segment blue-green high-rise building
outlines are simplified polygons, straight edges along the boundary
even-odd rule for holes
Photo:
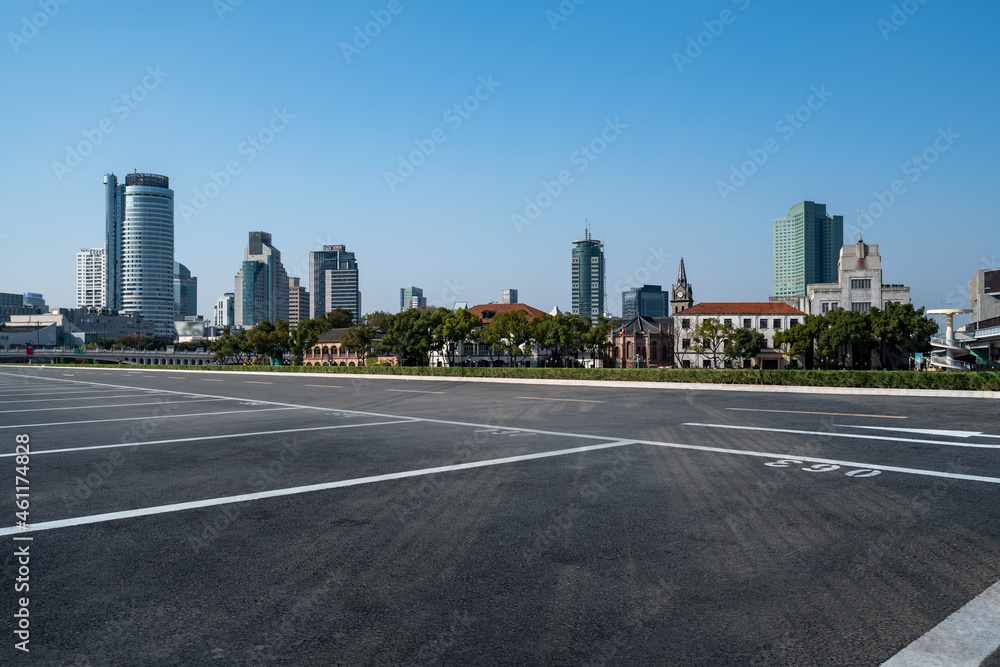
[[[604,314],[605,310],[605,261],[602,241],[592,240],[589,226],[585,233],[585,239],[574,241],[574,248],[572,252],[572,313],[586,317],[595,318]]]
[[[281,254],[272,244],[271,233],[257,231],[249,233],[249,241],[244,253],[244,261],[235,279],[234,302],[234,324],[239,327],[250,327],[266,320],[274,324],[279,319],[287,322],[289,318],[289,283],[287,274],[281,261]]]
[[[789,217],[773,220],[773,250],[774,296],[784,298],[806,296],[806,285],[818,283],[835,283],[838,279],[838,268],[839,252],[843,244],[843,216],[827,214],[826,205],[807,200],[790,207]]]

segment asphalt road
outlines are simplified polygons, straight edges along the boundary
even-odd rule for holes
[[[975,601],[1000,578],[1000,401],[724,392],[693,389],[574,387],[338,376],[6,367],[0,370],[0,462],[6,479],[0,612],[15,631],[21,596],[29,597],[29,653],[14,648],[19,638],[6,630],[1,663],[35,665],[781,665],[881,665],[923,636],[932,648],[984,623]],[[14,526],[17,435],[30,436],[28,531]],[[14,592],[23,572],[14,551],[29,547],[29,592]]]

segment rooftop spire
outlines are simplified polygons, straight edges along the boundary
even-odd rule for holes
[[[680,261],[678,277],[678,285],[686,285],[687,283],[686,271],[683,256],[681,256]]]

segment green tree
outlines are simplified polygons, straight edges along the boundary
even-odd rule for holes
[[[726,359],[732,360],[741,359],[741,366],[745,368],[766,344],[766,337],[754,328],[737,328],[728,335],[724,347],[724,355]]]
[[[482,325],[482,321],[477,316],[466,309],[455,311],[446,311],[441,318],[436,337],[442,344],[442,348],[447,358],[448,366],[454,366],[457,345],[470,343],[474,341],[475,333]]]
[[[433,312],[412,308],[392,316],[379,348],[381,351],[399,355],[405,365],[428,365],[430,351],[441,349],[443,342],[437,331],[446,313],[451,312],[441,307]]]
[[[871,312],[850,311],[842,309],[837,309],[826,314],[824,318],[826,326],[818,337],[820,353],[828,357],[833,355],[839,364],[846,360],[846,356],[849,351],[853,361],[852,366],[867,366],[865,360],[869,358],[875,342],[871,332]]]
[[[591,328],[588,320],[571,313],[562,313],[552,317],[536,321],[533,328],[532,337],[539,350],[548,349],[549,355],[545,365],[564,366],[566,362],[564,358],[574,356],[585,348],[585,337]]]
[[[210,343],[208,348],[210,352],[214,352],[216,361],[221,364],[243,364],[249,359],[249,351],[247,343],[247,331],[242,329],[234,331],[227,327],[221,336]]]
[[[609,336],[614,329],[614,323],[603,316],[598,316],[595,321],[583,337],[583,349],[592,352],[597,358],[603,358],[608,351],[615,345]]]
[[[913,304],[901,304],[893,302],[887,302],[884,309],[872,308],[870,312],[871,333],[879,349],[879,357],[883,368],[897,369],[908,367],[909,355],[918,352],[925,353],[930,351],[930,339],[938,330],[938,324],[924,315],[924,308],[914,309]]]
[[[374,329],[380,329],[383,331],[387,331],[391,319],[393,315],[385,311],[375,311],[365,315],[361,318],[361,322],[368,325]]]
[[[375,329],[368,324],[362,323],[361,325],[350,327],[341,337],[340,342],[343,347],[357,355],[360,361],[359,365],[364,366],[373,341],[375,340]]]
[[[692,333],[691,342],[689,349],[700,354],[710,357],[713,368],[719,368],[719,358],[727,339],[734,330],[731,324],[722,324],[717,318],[708,318],[700,323]]]
[[[814,350],[818,337],[825,328],[823,316],[806,315],[802,323],[774,334],[773,341],[774,346],[781,349],[786,356],[793,357],[801,357],[803,368],[812,369],[814,364]]]
[[[499,313],[493,317],[490,323],[482,332],[483,340],[491,349],[501,350],[507,353],[511,366],[515,366],[519,356],[525,356],[531,352],[530,342],[533,336],[533,325],[525,311],[521,310],[515,310]]]

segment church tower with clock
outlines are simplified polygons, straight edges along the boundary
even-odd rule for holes
[[[671,313],[677,313],[694,305],[693,293],[693,289],[687,279],[685,266],[683,258],[681,256],[677,283],[673,287],[671,293]]]

